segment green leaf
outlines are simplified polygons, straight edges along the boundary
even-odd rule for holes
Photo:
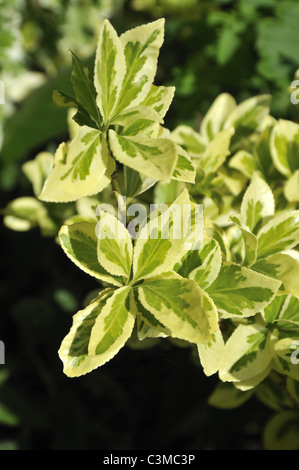
[[[119,37],[123,48],[125,59],[126,70],[117,106],[115,113],[118,113],[124,109],[138,105],[144,102],[150,92],[153,81],[156,73],[159,50],[164,40],[164,19],[160,19],[151,23],[139,26],[124,33]],[[120,65],[117,64],[117,71]]]
[[[268,330],[258,324],[246,325],[241,324],[234,331],[226,343],[222,361],[219,372],[220,379],[224,382],[238,382],[250,379],[257,376],[267,368],[272,359],[271,350],[268,335]]]
[[[87,113],[94,122],[99,129],[102,123],[102,119],[97,106],[96,101],[96,91],[91,77],[88,68],[84,66],[81,61],[74,52],[70,52],[72,53],[72,65],[71,82],[75,93],[76,101],[79,107],[80,112],[81,108]]]
[[[156,183],[156,179],[149,178],[143,175],[129,167],[125,166],[124,169],[125,194],[127,198],[133,198],[141,194],[146,191],[150,188]]]
[[[241,220],[242,224],[248,227],[252,232],[256,234],[264,218],[274,215],[275,209],[275,205],[273,193],[267,183],[256,173],[254,173],[251,183],[247,189],[243,198],[241,206]]]
[[[113,293],[113,289],[106,289],[101,292],[99,298],[90,304],[84,309],[79,311],[73,318],[73,324],[68,334],[63,340],[59,350],[59,356],[63,363],[64,373],[69,377],[75,377],[83,375],[93,370],[102,365],[102,357],[93,357],[88,354],[88,344],[89,346],[91,332],[99,315],[101,314],[104,306]]]
[[[253,391],[243,392],[235,388],[234,384],[228,383],[220,383],[216,387],[212,394],[210,396],[208,400],[208,404],[216,408],[223,409],[231,409],[238,408],[251,398]]]
[[[266,450],[299,450],[299,413],[296,411],[284,411],[274,415],[268,422],[265,428],[264,435],[264,445]]]
[[[19,417],[6,406],[4,404],[0,403],[0,422],[2,426],[8,426],[12,427],[17,426],[21,423]]]
[[[147,176],[156,180],[169,181],[176,166],[178,156],[175,144],[171,140],[160,138],[157,139],[144,137],[126,137],[116,134],[113,130],[109,130],[109,137],[110,147],[115,158],[122,163]]]
[[[277,295],[273,300],[264,310],[263,315],[267,323],[273,323],[279,315],[286,299],[286,296],[282,295]]]
[[[114,216],[106,212],[101,212],[99,221],[97,225],[97,230],[96,234],[98,239],[97,250],[98,259],[101,265],[110,273],[114,276],[123,276],[128,279],[130,275],[131,269],[133,248],[130,235],[122,223]]]
[[[191,203],[186,189],[169,208],[163,204],[160,214],[158,209],[151,213],[149,222],[142,228],[136,241],[133,260],[133,270],[135,283],[139,279],[143,279],[157,275],[172,269],[177,262],[186,252],[186,238],[184,234],[185,227],[188,223],[190,219],[184,216],[186,206],[190,207]]]
[[[258,258],[264,258],[279,252],[293,248],[299,243],[299,211],[285,211],[279,214],[278,214],[262,227],[258,234],[258,252],[257,254]]]
[[[274,128],[271,137],[270,148],[274,164],[279,172],[286,176],[291,176],[299,167],[299,125],[293,122],[280,119]]]
[[[223,128],[223,126],[227,118],[236,106],[236,101],[230,94],[226,93],[221,93],[214,101],[208,111],[205,115],[201,123],[200,129],[200,133],[201,133],[206,142],[212,141],[216,136]]]
[[[130,286],[126,286],[115,291],[114,293],[107,301],[96,321],[92,329],[88,349],[89,356],[94,356],[101,361],[101,365],[112,359],[125,344],[130,337],[132,333],[135,321],[135,316],[132,312],[134,311],[132,306],[133,298],[133,293]]]
[[[170,330],[174,337],[194,343],[205,343],[211,339],[211,333],[217,329],[217,321],[216,312],[214,312],[214,318],[209,317],[205,309],[203,292],[195,282],[190,280],[185,279],[174,273],[165,274],[149,279],[138,288],[139,299],[143,306],[155,316],[157,320]]]
[[[77,105],[76,98],[73,97],[63,92],[56,90],[54,90],[52,95],[53,101],[54,102],[56,106],[65,108],[72,107],[76,107]]]
[[[88,274],[102,281],[118,286],[122,285],[122,278],[112,276],[99,262],[97,256],[97,246],[98,240],[96,236],[96,224],[85,222],[80,222],[72,225],[63,225],[59,233],[59,239],[61,246],[68,257],[81,269]]]
[[[113,161],[108,153],[107,147],[102,135],[99,131],[84,126],[79,128],[76,135],[69,145],[62,143],[58,148],[55,155],[53,168],[44,185],[41,193],[38,198],[47,202],[68,202],[76,200],[82,197],[92,195],[98,193],[108,185],[110,181],[110,176],[115,167]]]
[[[219,312],[225,317],[235,317],[233,316],[248,317],[254,315],[266,307],[273,299],[281,283],[269,277],[256,272],[252,270],[230,262],[224,262],[217,278],[206,290],[213,300]]]
[[[105,122],[112,116],[117,104],[121,91],[122,84],[126,73],[126,62],[121,42],[116,32],[108,20],[105,19],[100,32],[96,54],[95,67],[94,82],[97,93],[97,105]]]

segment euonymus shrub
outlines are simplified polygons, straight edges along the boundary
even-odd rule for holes
[[[70,140],[60,144],[55,154],[43,153],[24,165],[24,171],[32,183],[37,198],[20,198],[6,207],[5,224],[21,231],[39,225],[43,233],[55,235],[65,253],[76,266],[99,281],[99,288],[89,303],[74,316],[72,326],[58,353],[69,378],[86,374],[112,359],[128,341],[160,341],[166,338],[177,338],[196,350],[201,365],[207,377],[217,373],[221,382],[209,399],[212,405],[224,408],[239,406],[253,395],[278,412],[266,427],[265,444],[267,448],[299,448],[299,209],[299,125],[286,120],[276,120],[269,115],[270,95],[255,96],[238,104],[230,94],[222,93],[214,102],[197,130],[182,124],[171,132],[164,127],[164,117],[174,96],[174,88],[153,85],[158,57],[164,34],[164,20],[160,20],[126,31],[120,38],[107,20],[101,28],[93,70],[88,70],[74,53],[71,80],[75,96],[56,91],[53,96],[56,105],[70,107]],[[168,203],[163,215],[158,209],[139,225],[138,237],[132,237],[129,227],[135,219],[134,203],[145,205]],[[195,244],[193,233],[196,207],[203,205],[203,220],[201,244]],[[183,225],[183,208],[187,204],[190,208],[188,221],[191,229],[185,236],[174,237],[174,224]],[[102,204],[121,204],[126,216],[120,219]]]

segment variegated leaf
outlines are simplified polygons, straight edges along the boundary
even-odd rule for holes
[[[275,272],[275,278],[281,281],[282,285],[280,290],[286,293],[291,294],[299,298],[299,260],[292,256],[292,249],[290,252],[280,253],[275,254],[267,258],[267,263]]]
[[[280,173],[286,176],[290,177],[295,171],[299,169],[299,124],[289,121],[280,119],[274,127],[271,137],[270,148],[274,164]]]
[[[127,109],[117,115],[112,119],[111,124],[118,124],[124,127],[121,132],[122,135],[129,136],[143,135],[147,136],[147,134],[154,131],[156,127],[157,123],[163,123],[163,121],[159,114],[154,110],[150,108],[143,106],[136,106],[136,107]]]
[[[151,85],[150,89],[146,97],[141,103],[141,105],[154,110],[163,118],[168,110],[173,99],[175,91],[175,87],[168,87]]]
[[[286,331],[291,335],[295,334],[295,335],[299,334],[299,299],[294,296],[290,295],[284,296],[279,296],[279,298],[282,297],[283,301],[281,302],[281,306],[277,318],[277,326],[280,331]]]
[[[147,97],[149,93],[156,73],[159,51],[164,39],[164,18],[144,25],[139,26],[124,33],[119,37],[123,48],[125,58],[126,70],[118,102],[114,114],[118,114],[122,110],[141,104]]]
[[[246,266],[251,266],[256,261],[257,253],[257,248],[258,244],[256,235],[253,234],[247,226],[243,226],[240,220],[236,216],[232,216],[230,219],[241,231],[244,243],[244,249],[243,264]]]
[[[64,142],[59,146],[55,156],[53,169],[45,182],[41,193],[38,198],[47,202],[66,202],[73,201],[85,196],[93,195],[105,188],[110,183],[110,175],[114,168],[108,153],[105,142],[102,142],[103,136],[99,131],[83,126],[78,129],[76,136],[68,146]]]
[[[124,225],[114,216],[106,212],[101,212],[99,221],[97,225],[96,234],[98,239],[97,252],[99,263],[110,273],[115,276],[123,276],[128,279],[130,275],[131,269],[133,248],[130,235]]]
[[[80,222],[72,225],[63,225],[59,233],[59,239],[61,246],[68,257],[81,269],[88,274],[96,278],[113,285],[120,286],[122,285],[122,277],[112,276],[99,262],[97,256],[97,246],[98,240],[95,232],[96,224],[85,222]]]
[[[205,344],[199,344],[197,345],[199,357],[203,368],[203,370],[206,376],[210,376],[218,372],[220,366],[222,361],[225,345],[222,334],[220,329],[218,328],[212,335],[211,341]]]
[[[292,175],[287,182],[284,189],[284,193],[286,198],[289,202],[299,202],[299,169],[292,174]]]
[[[252,178],[254,172],[259,171],[259,167],[258,162],[255,156],[252,154],[244,150],[240,150],[230,159],[229,163],[229,167],[238,170],[248,178]]]
[[[206,150],[207,144],[199,133],[195,131],[190,127],[185,125],[179,125],[172,133],[172,138],[176,143],[184,148],[192,158],[197,158]]]
[[[184,217],[185,207],[190,207],[190,198],[186,189],[174,202],[170,207],[163,205],[161,214],[158,210],[151,213],[149,221],[141,230],[135,244],[133,262],[134,281],[151,277],[162,273],[171,270],[179,259],[186,253],[186,239],[184,235],[185,225],[188,225],[189,218]]]
[[[286,296],[282,295],[277,295],[269,305],[265,308],[263,312],[263,316],[266,322],[272,324],[277,318],[279,316],[284,304],[285,300],[286,300]]]
[[[222,131],[212,140],[200,158],[196,163],[198,168],[202,169],[206,173],[211,173],[216,171],[222,166],[230,152],[229,150],[231,138],[234,133],[234,129],[230,128]]]
[[[101,293],[98,300],[96,300],[90,304],[84,309],[79,311],[73,318],[73,324],[68,334],[63,340],[59,350],[59,356],[63,363],[63,369],[65,374],[69,377],[77,377],[92,371],[101,365],[101,358],[93,357],[88,354],[88,347],[90,339],[91,331],[107,300],[113,293],[113,289],[107,289]]]
[[[180,146],[176,144],[176,148],[178,156],[177,163],[172,176],[173,179],[189,183],[195,183],[196,171],[192,162],[191,158],[185,150]]]
[[[243,392],[247,392],[251,390],[254,391],[255,388],[267,378],[271,371],[273,367],[273,361],[270,361],[268,365],[263,371],[251,378],[237,382],[234,382],[234,386],[239,390]]]
[[[238,382],[250,379],[262,373],[268,366],[272,359],[270,344],[268,337],[268,330],[260,325],[256,324],[250,325],[239,325],[230,337],[226,343],[222,361],[219,372],[220,379],[225,382]]]
[[[242,224],[248,227],[252,232],[256,234],[262,223],[264,218],[274,215],[275,209],[275,205],[273,193],[267,183],[256,173],[254,173],[251,183],[247,189],[243,198],[241,206],[241,220]]]
[[[258,247],[257,258],[264,258],[279,252],[293,248],[299,243],[299,211],[285,211],[275,216],[267,223],[262,227],[257,236],[258,238]]]
[[[96,54],[94,81],[97,94],[97,104],[101,112],[103,118],[106,123],[111,116],[112,116],[117,104],[121,91],[123,82],[126,72],[126,61],[121,41],[116,32],[108,20],[106,19],[104,22],[100,32]]]
[[[148,310],[143,306],[139,300],[136,290],[134,298],[135,304],[135,314],[137,318],[137,335],[139,340],[143,340],[149,337],[153,338],[162,337],[166,337],[171,335],[171,332]]]
[[[100,361],[102,365],[114,357],[125,344],[130,337],[132,333],[135,321],[135,316],[132,312],[133,292],[130,286],[126,286],[116,290],[112,296],[107,301],[103,308],[100,316],[98,316],[91,331],[90,340],[87,353],[91,356],[96,356]]]
[[[299,370],[298,366],[299,362],[299,331],[295,330],[294,334],[290,337],[285,337],[273,343],[273,347],[274,357],[276,364],[277,369],[281,374],[289,376],[295,380],[299,380]]]
[[[114,156],[120,162],[149,177],[157,180],[168,181],[170,180],[177,163],[177,153],[175,143],[170,140],[161,138],[153,139],[146,137],[127,137],[116,134],[113,130],[109,130],[109,140],[111,149]]]
[[[201,123],[200,129],[200,133],[201,133],[206,142],[212,141],[217,134],[223,129],[223,126],[227,118],[236,106],[236,101],[230,94],[226,93],[221,93],[215,100],[204,117]]]
[[[260,95],[247,99],[234,108],[227,118],[224,124],[224,129],[235,128],[235,132],[232,138],[231,145],[232,151],[236,151],[245,146],[255,134],[262,130],[265,120],[269,114],[269,110],[271,98],[271,95]]]
[[[234,263],[228,262],[224,262],[216,279],[206,290],[213,300],[219,312],[224,317],[232,317],[236,316],[243,317],[249,317],[259,312],[267,306],[272,300],[281,284],[281,282]]]
[[[194,343],[204,343],[211,340],[211,335],[217,328],[216,311],[207,313],[205,309],[203,292],[195,282],[190,280],[185,279],[174,273],[164,273],[163,275],[151,278],[142,284],[138,289],[139,299],[143,306],[155,316],[157,320],[167,327],[174,337]]]
[[[204,245],[196,254],[198,258],[198,262],[197,266],[190,272],[189,277],[190,279],[195,280],[202,289],[206,289],[214,282],[218,275],[221,267],[222,262],[222,258],[221,251],[219,245],[216,240],[212,239]]]

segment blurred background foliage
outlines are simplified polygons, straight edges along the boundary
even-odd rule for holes
[[[68,379],[63,374],[57,351],[70,326],[72,314],[84,304],[84,299],[97,284],[71,264],[51,237],[42,237],[38,228],[23,233],[13,232],[1,223],[0,338],[6,345],[6,366],[0,366],[0,449],[199,449],[263,449],[263,426],[272,413],[254,398],[238,409],[222,410],[208,406],[207,401],[217,382],[216,378],[205,378],[192,351],[167,341],[160,342],[152,348],[137,349],[133,342],[103,368],[79,379]],[[33,196],[32,187],[22,170],[22,165],[40,152],[53,152],[59,143],[68,136],[67,114],[64,109],[55,107],[51,97],[54,90],[71,91],[70,81],[71,49],[88,64],[92,64],[97,37],[103,18],[108,17],[119,33],[138,25],[163,16],[166,20],[165,42],[161,51],[156,84],[175,85],[176,93],[165,124],[171,130],[179,124],[188,124],[197,128],[201,118],[219,93],[228,91],[239,102],[251,96],[264,93],[272,93],[271,115],[298,121],[298,107],[290,103],[290,85],[299,66],[299,43],[296,39],[299,20],[299,3],[294,0],[40,0],[0,0],[0,78],[5,86],[5,104],[0,106],[0,172],[1,210],[10,201],[21,196]]]

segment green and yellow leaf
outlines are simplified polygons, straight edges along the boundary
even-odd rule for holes
[[[219,372],[220,379],[224,382],[238,382],[247,380],[257,376],[263,372],[269,365],[272,359],[270,344],[268,336],[268,329],[257,324],[245,325],[240,324],[234,331],[226,343],[222,361]]]
[[[91,331],[107,300],[113,293],[113,289],[106,289],[100,294],[99,299],[94,301],[84,309],[79,311],[73,318],[73,324],[68,334],[64,339],[59,350],[59,356],[63,363],[63,369],[65,374],[70,377],[75,377],[83,375],[95,369],[101,365],[101,358],[95,357],[91,357],[88,353],[88,347],[90,339]]]
[[[113,276],[99,263],[97,255],[97,246],[98,240],[96,234],[96,224],[85,222],[81,222],[71,225],[63,225],[59,233],[59,239],[61,246],[68,257],[81,269],[88,274],[98,279],[116,286],[122,286],[122,278],[115,276]]]
[[[190,280],[185,279],[174,273],[165,274],[151,278],[138,287],[139,300],[146,310],[152,313],[155,318],[171,331],[172,336],[193,343],[204,343],[210,341],[212,333],[217,329],[217,316],[216,311],[206,311],[205,306],[205,297],[203,292],[195,282]]]
[[[217,134],[221,131],[226,120],[230,114],[236,106],[236,101],[230,94],[226,93],[221,93],[214,101],[208,111],[205,115],[201,123],[200,132],[206,142],[212,141]]]
[[[162,213],[158,210],[151,213],[149,222],[143,227],[136,241],[133,260],[133,270],[135,283],[139,279],[143,279],[151,277],[173,269],[178,260],[186,253],[186,238],[184,234],[186,225],[189,225],[189,218],[183,215],[186,214],[185,207],[190,207],[190,200],[187,190],[184,190],[169,208],[164,204],[161,209]]]
[[[249,227],[250,231],[256,234],[264,218],[273,216],[275,211],[275,205],[273,193],[267,183],[256,173],[254,173],[252,180],[244,195],[241,206],[241,219],[242,225]]]
[[[108,20],[106,19],[104,22],[100,32],[96,54],[95,67],[94,82],[97,93],[97,105],[100,110],[105,123],[112,116],[118,102],[122,88],[124,78],[126,74],[126,61],[121,41],[116,32]]]
[[[144,102],[150,92],[153,81],[156,73],[158,56],[160,48],[164,40],[164,25],[165,21],[163,18],[156,21],[143,25],[139,26],[124,33],[119,37],[123,48],[125,58],[126,70],[117,106],[115,110],[115,114],[125,109],[136,106]]]
[[[257,236],[258,238],[258,247],[257,258],[264,258],[282,251],[291,249],[299,243],[299,211],[285,211],[275,216],[262,227]]]
[[[63,143],[59,146],[55,155],[54,164],[52,171],[46,180],[39,198],[40,199],[47,202],[68,202],[76,200],[82,197],[95,194],[106,187],[110,181],[110,176],[113,166],[109,161],[111,158],[108,153],[105,142],[102,142],[102,136],[100,132],[82,125],[78,130],[76,135],[69,145]]]
[[[112,215],[106,212],[101,212],[99,221],[97,225],[96,235],[98,239],[97,249],[98,261],[106,270],[114,276],[122,276],[128,279],[130,275],[131,270],[133,247],[130,235],[122,222]]]
[[[161,138],[155,139],[144,137],[127,137],[116,134],[113,130],[109,130],[109,136],[110,148],[115,158],[123,164],[147,176],[156,180],[169,181],[176,166],[178,157],[175,143],[170,140]]]
[[[270,146],[272,156],[274,164],[279,172],[289,178],[295,171],[299,169],[299,125],[291,121],[280,119],[274,127],[271,137]]]
[[[112,296],[108,299],[99,316],[97,318],[91,332],[88,348],[88,354],[95,357],[100,360],[101,365],[113,358],[125,344],[130,337],[132,333],[136,318],[133,312],[132,302],[134,301],[133,296],[133,292],[130,286],[126,286],[115,291]]]
[[[267,306],[273,299],[276,294],[281,282],[234,263],[228,262],[224,262],[216,279],[207,289],[208,294],[211,296],[220,314],[224,317],[232,317],[236,316],[243,317],[249,317],[259,312]]]

